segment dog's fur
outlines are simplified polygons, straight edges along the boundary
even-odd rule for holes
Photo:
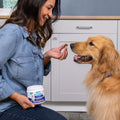
[[[72,43],[70,45],[73,52],[77,54],[74,58],[74,61],[81,64],[87,64],[85,63],[92,64],[92,67],[85,80],[84,81],[86,84],[89,94],[89,98],[87,103],[88,111],[88,112],[92,114],[92,115],[95,120],[120,120],[120,58],[119,54],[115,49],[113,42],[108,38],[104,36],[96,35],[98,36],[93,36],[88,38],[88,40],[84,42],[80,42]],[[87,57],[82,57],[82,56],[86,56]]]

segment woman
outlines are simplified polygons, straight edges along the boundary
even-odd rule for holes
[[[18,1],[10,17],[0,29],[0,120],[67,120],[63,116],[52,110],[44,107],[40,105],[34,105],[26,96],[26,90],[28,86],[34,85],[38,85],[43,84],[43,75],[47,75],[50,71],[51,63],[50,59],[53,58],[61,60],[65,59],[67,56],[67,48],[64,44],[58,48],[54,48],[48,51],[43,55],[41,51],[44,48],[45,44],[52,34],[51,24],[57,19],[60,12],[60,0],[18,0]],[[52,13],[55,13],[53,18]],[[64,48],[63,52],[60,51]]]

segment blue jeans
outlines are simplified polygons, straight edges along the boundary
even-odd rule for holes
[[[67,119],[58,113],[48,108],[41,106],[36,106],[35,108],[31,108],[24,110],[21,106],[17,105],[17,106],[12,107],[5,111],[6,112],[0,113],[0,120],[67,120]]]

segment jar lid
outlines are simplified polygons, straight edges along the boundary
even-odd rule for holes
[[[41,91],[44,90],[43,85],[34,85],[27,87],[27,91],[39,91],[37,90]]]

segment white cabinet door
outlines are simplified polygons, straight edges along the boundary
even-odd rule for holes
[[[52,84],[51,90],[52,88],[52,101],[86,101],[88,96],[87,93],[85,86],[83,83],[83,81],[88,72],[90,71],[91,65],[87,64],[78,64],[73,61],[73,57],[74,53],[71,50],[69,46],[70,43],[74,42],[83,41],[87,40],[88,37],[96,34],[60,34],[54,34],[52,37],[51,41],[52,45],[52,48],[57,47],[65,43],[69,44],[68,45],[68,55],[67,59],[62,61],[54,59],[52,61],[52,75],[51,80]],[[109,37],[113,40],[116,47],[117,47],[117,35],[115,34],[102,34]]]
[[[120,20],[118,20],[118,50],[120,53]]]
[[[6,19],[0,19],[0,26],[2,26]]]
[[[50,89],[51,85],[50,87],[51,83],[51,79],[50,81],[51,76],[51,72],[46,76],[44,76],[43,84],[44,86],[45,97],[46,101],[50,101],[51,97],[50,99],[51,91],[51,87]],[[50,50],[51,46],[50,48],[50,39],[46,44],[46,45],[43,52],[44,53],[49,50]]]

